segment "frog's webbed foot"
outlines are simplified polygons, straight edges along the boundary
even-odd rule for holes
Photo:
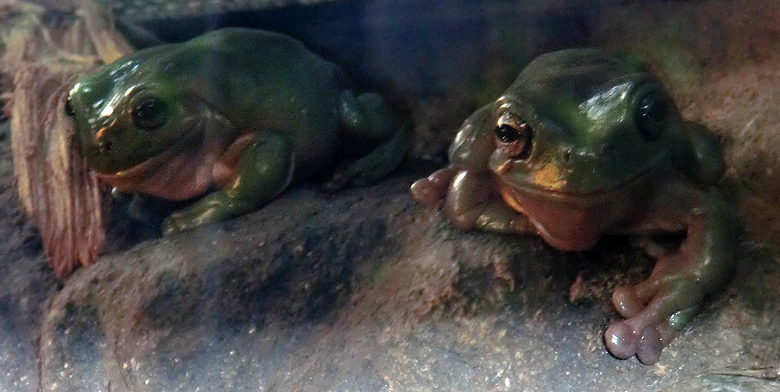
[[[652,278],[633,287],[618,287],[613,294],[613,304],[618,312],[627,319],[611,324],[605,332],[604,337],[607,348],[616,358],[625,359],[635,355],[644,364],[655,364],[659,359],[663,348],[669,344],[676,334],[697,312],[705,292],[693,279],[681,278],[674,279]]]
[[[427,177],[419,179],[411,185],[410,192],[413,198],[419,203],[425,206],[434,206],[445,197],[449,186],[458,171],[455,167],[449,166],[436,171]]]
[[[292,144],[286,136],[273,132],[262,132],[245,148],[236,166],[234,178],[222,188],[204,197],[191,206],[168,217],[163,223],[163,233],[167,235],[196,228],[208,224],[231,218],[255,210],[275,197],[289,185],[293,175]]]

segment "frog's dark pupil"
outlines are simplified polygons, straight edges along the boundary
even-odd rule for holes
[[[655,94],[652,93],[645,96],[640,102],[637,112],[637,123],[641,132],[650,140],[655,140],[659,138],[668,118],[669,112],[669,108],[665,100]]]
[[[151,130],[160,126],[165,122],[165,104],[161,101],[155,98],[150,98],[143,101],[136,106],[132,112],[133,120],[138,127],[143,128],[147,130]]]
[[[533,136],[532,128],[526,123],[522,121],[518,121],[513,124],[501,124],[495,128],[496,137],[500,144],[500,148],[507,154],[515,159],[524,160],[530,156],[531,144]]]
[[[507,125],[502,125],[497,128],[496,132],[498,137],[502,142],[507,143],[511,143],[516,141],[520,139],[520,131],[511,126]]]
[[[66,101],[64,108],[64,113],[65,111],[66,116],[71,117],[75,115],[75,113],[72,107],[70,98],[69,97]]]

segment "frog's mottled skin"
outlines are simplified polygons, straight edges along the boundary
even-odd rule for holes
[[[561,251],[590,249],[603,235],[622,234],[641,237],[657,263],[649,279],[635,286],[616,288],[612,302],[625,320],[610,325],[604,335],[608,350],[619,359],[636,355],[643,363],[654,364],[676,330],[682,327],[695,313],[705,295],[721,287],[733,271],[739,224],[732,208],[711,187],[723,174],[724,165],[717,142],[700,127],[684,121],[659,81],[631,58],[595,49],[574,49],[545,54],[532,61],[499,99],[475,112],[462,126],[449,151],[450,165],[413,184],[411,193],[420,203],[432,205],[445,196],[445,212],[458,228],[536,234]],[[686,234],[679,249],[669,250],[652,244],[652,236],[668,231]]]
[[[354,95],[340,68],[308,51],[298,42],[283,35],[252,29],[225,29],[212,32],[182,44],[165,45],[142,50],[102,67],[79,80],[70,92],[66,111],[75,124],[77,140],[88,163],[106,183],[121,191],[143,193],[171,200],[182,200],[201,195],[213,186],[220,187],[192,206],[169,217],[163,225],[166,233],[186,230],[241,214],[258,208],[284,190],[293,179],[332,168],[338,158],[362,158],[339,167],[326,187],[337,188],[351,183],[359,185],[376,181],[398,165],[406,152],[407,135],[382,98],[375,94]]]

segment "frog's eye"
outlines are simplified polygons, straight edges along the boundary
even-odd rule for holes
[[[657,140],[661,135],[662,131],[666,127],[669,114],[669,107],[666,99],[660,94],[656,92],[650,92],[640,100],[636,110],[635,120],[639,130],[645,138],[651,141]]]
[[[505,113],[499,117],[495,131],[496,139],[500,148],[506,151],[508,155],[516,159],[527,159],[530,154],[531,148],[531,142],[533,135],[532,129],[525,121],[510,113]]]
[[[147,130],[153,130],[164,124],[166,120],[166,104],[161,100],[152,97],[140,101],[132,110],[132,119],[137,127]]]
[[[74,110],[73,110],[70,97],[68,97],[64,106],[64,111],[65,115],[69,117],[73,117],[75,114]]]

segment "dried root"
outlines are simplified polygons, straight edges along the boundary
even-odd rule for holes
[[[73,14],[69,16],[58,9],[59,18],[46,18],[47,24],[42,21],[47,10],[40,6],[20,1],[0,0],[0,64],[3,80],[4,113],[11,118],[11,145],[19,195],[25,211],[39,230],[48,259],[57,276],[64,278],[80,265],[85,266],[94,262],[102,249],[105,237],[102,222],[101,194],[97,178],[87,167],[75,147],[71,125],[64,115],[64,102],[70,88],[79,76],[102,61],[109,62],[133,50],[114,30],[109,17],[90,1],[80,1],[73,5]]]

